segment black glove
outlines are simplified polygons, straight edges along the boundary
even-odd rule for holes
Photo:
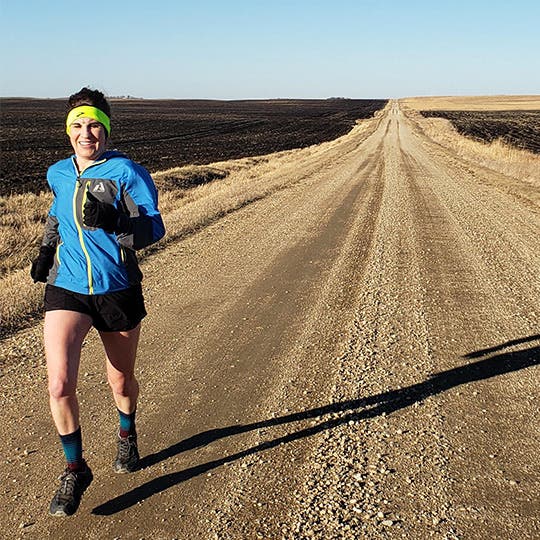
[[[100,228],[109,233],[121,233],[128,232],[130,225],[130,221],[128,216],[119,212],[113,205],[99,201],[92,193],[87,192],[87,200],[84,207],[84,211],[83,224],[89,227]]]
[[[87,200],[84,207],[84,213],[83,222],[86,226],[104,229],[106,232],[111,233],[115,232],[116,227],[118,220],[119,212],[113,205],[99,201],[97,198],[88,191],[87,194]]]
[[[50,270],[54,263],[54,257],[57,250],[51,246],[41,245],[38,257],[32,262],[31,271],[30,273],[34,283],[39,282],[46,282]]]

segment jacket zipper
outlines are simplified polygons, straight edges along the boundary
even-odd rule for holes
[[[93,293],[92,268],[91,264],[91,260],[88,252],[85,245],[83,233],[81,225],[78,220],[77,215],[77,209],[76,202],[77,194],[80,188],[76,188],[74,191],[73,202],[73,212],[74,220],[78,233],[80,244],[86,260],[87,266],[87,273],[89,293],[91,296]],[[86,201],[86,193],[87,181],[82,184],[84,190],[82,200],[82,206],[81,210],[84,211],[84,205]],[[77,184],[79,181],[81,176],[77,176]]]
[[[93,291],[92,265],[90,256],[85,245],[82,227],[77,218],[77,210],[76,201],[78,190],[82,188],[83,189],[83,193],[81,205],[81,216],[84,216],[84,208],[87,198],[88,181],[83,181],[82,174],[89,168],[95,165],[105,162],[107,160],[102,160],[94,163],[79,173],[74,159],[73,157],[73,162],[75,169],[77,172],[77,177],[76,182],[81,187],[76,187],[74,191],[73,202],[73,214],[74,220],[78,233],[79,241],[87,263],[87,274],[89,294],[92,295]]]

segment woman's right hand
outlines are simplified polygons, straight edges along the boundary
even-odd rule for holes
[[[54,263],[54,258],[56,249],[50,246],[42,245],[40,248],[39,255],[32,263],[30,274],[34,282],[46,282],[50,270]]]

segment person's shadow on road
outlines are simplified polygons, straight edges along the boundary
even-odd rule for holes
[[[126,509],[144,500],[173,486],[221,466],[268,449],[325,431],[347,423],[376,417],[383,414],[387,415],[458,386],[535,366],[539,363],[540,345],[513,352],[501,352],[511,347],[540,340],[540,333],[529,337],[513,340],[497,346],[467,354],[463,358],[472,359],[481,358],[481,360],[456,368],[435,374],[425,381],[406,387],[363,398],[334,403],[312,409],[262,421],[243,425],[236,425],[208,430],[141,459],[140,468],[149,467],[183,452],[210,444],[218,439],[251,431],[330,415],[329,419],[321,421],[317,424],[259,444],[236,453],[180,471],[163,475],[141,485],[94,508],[91,513],[99,515],[111,515]],[[341,413],[336,419],[335,413]]]

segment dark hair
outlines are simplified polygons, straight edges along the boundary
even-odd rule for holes
[[[103,93],[98,90],[93,90],[87,87],[83,87],[80,91],[71,95],[68,100],[69,110],[82,105],[88,105],[96,107],[102,111],[110,118],[111,114],[110,106]]]

